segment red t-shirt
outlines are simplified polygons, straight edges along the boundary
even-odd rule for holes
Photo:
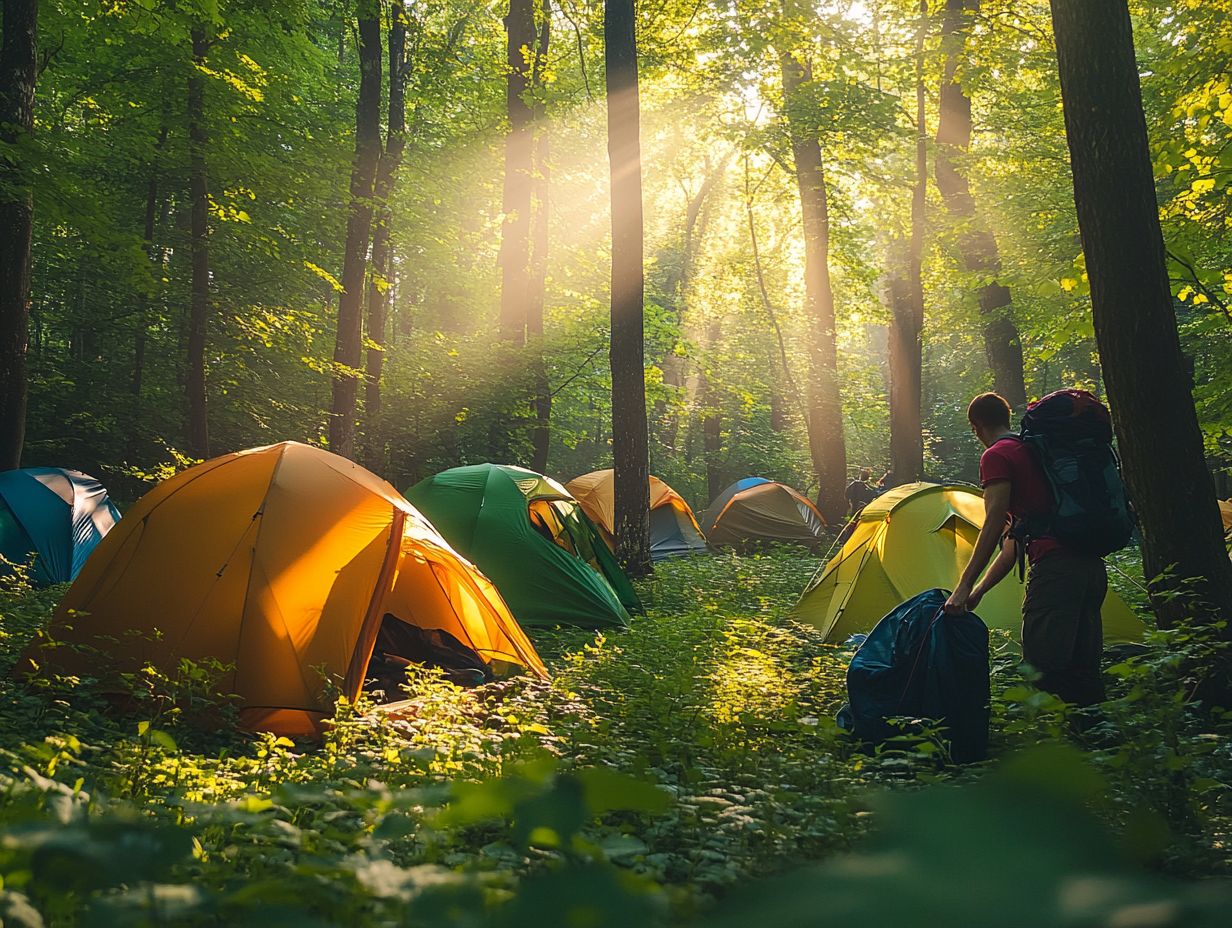
[[[1012,517],[1018,518],[1049,514],[1054,504],[1053,494],[1041,467],[1025,444],[1020,439],[1007,437],[999,440],[984,451],[980,463],[980,480],[983,487],[994,481],[1009,480],[1011,485],[1009,512]],[[1028,556],[1032,564],[1061,547],[1061,543],[1050,537],[1033,538],[1028,547]]]

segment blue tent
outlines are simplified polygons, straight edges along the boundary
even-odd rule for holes
[[[37,467],[0,472],[0,553],[9,563],[24,564],[33,559],[32,581],[41,586],[74,580],[89,554],[121,516],[109,500],[107,492],[99,481],[79,471],[47,467]],[[11,571],[10,565],[0,562],[0,575]]]

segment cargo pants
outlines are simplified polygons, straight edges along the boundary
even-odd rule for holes
[[[1101,608],[1108,586],[1106,568],[1101,558],[1056,550],[1031,566],[1023,608],[1022,644],[1024,660],[1041,673],[1038,687],[1078,706],[1086,706],[1103,701],[1105,697],[1101,668],[1103,641]]]

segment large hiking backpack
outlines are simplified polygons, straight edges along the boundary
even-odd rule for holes
[[[1022,421],[1020,436],[1042,467],[1053,492],[1055,507],[1049,515],[1022,520],[1013,531],[1022,540],[1048,535],[1075,551],[1102,557],[1127,545],[1134,529],[1134,519],[1112,442],[1113,433],[1109,411],[1089,391],[1063,390],[1052,393],[1029,405]]]
[[[887,719],[900,717],[941,720],[951,740],[951,757],[958,764],[983,760],[987,750],[989,719],[989,639],[987,627],[975,614],[947,615],[943,608],[950,593],[935,588],[911,598],[881,619],[854,655],[847,672],[848,703],[839,713],[838,724],[865,742],[879,743],[900,732]]]

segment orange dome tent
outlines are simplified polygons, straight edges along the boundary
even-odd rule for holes
[[[360,693],[382,622],[445,633],[489,667],[513,663],[547,676],[542,662],[489,580],[451,549],[429,522],[387,483],[343,457],[293,441],[219,457],[176,475],[148,492],[97,548],[56,612],[54,637],[104,648],[120,670],[148,663],[171,670],[181,658],[217,660],[234,667],[222,687],[238,695],[244,727],[294,735],[314,734],[331,711],[320,671],[342,681],[342,693],[352,699]]]
[[[651,557],[656,560],[676,555],[688,554],[706,550],[706,542],[692,510],[681,496],[667,484],[651,474],[650,479],[650,527]],[[614,470],[605,469],[580,476],[567,483],[566,488],[577,501],[590,519],[598,526],[605,541],[612,550],[615,546]]]

